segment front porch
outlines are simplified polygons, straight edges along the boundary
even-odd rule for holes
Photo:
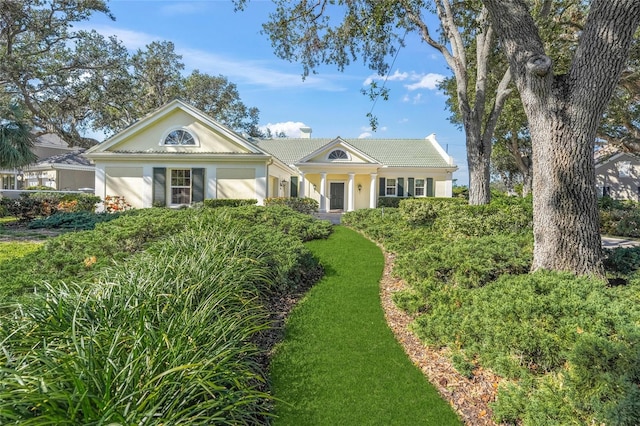
[[[375,208],[377,203],[376,173],[360,174],[351,172],[345,174],[321,172],[319,173],[300,173],[299,178],[300,182],[298,196],[315,198],[319,203],[319,212],[322,213],[351,211],[362,208]]]

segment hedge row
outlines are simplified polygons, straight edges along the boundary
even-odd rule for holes
[[[543,272],[529,273],[533,246],[530,200],[502,198],[488,206],[467,206],[454,200],[422,199],[405,200],[396,208],[372,209],[347,213],[342,218],[342,223],[360,230],[396,254],[394,273],[407,282],[409,289],[395,294],[394,301],[416,318],[413,328],[428,345],[451,348],[454,364],[463,375],[472,376],[475,368],[489,368],[504,377],[493,410],[495,421],[511,424],[535,425],[546,424],[601,424],[640,425],[640,359],[640,249],[619,249],[609,252],[605,262],[609,275],[616,278],[610,282],[558,273]]]

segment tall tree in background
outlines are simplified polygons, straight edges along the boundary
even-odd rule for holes
[[[57,133],[73,144],[82,144],[86,141],[81,135],[89,114],[84,83],[95,73],[111,69],[122,48],[117,40],[105,38],[95,32],[71,31],[73,23],[85,20],[93,13],[110,13],[105,2],[100,0],[22,0],[22,1],[0,1],[0,92],[6,101],[19,103],[24,109],[26,118],[32,123],[36,131]]]
[[[424,42],[442,54],[454,75],[456,101],[466,138],[467,160],[469,171],[469,199],[471,204],[489,203],[490,161],[493,131],[504,102],[511,90],[507,87],[511,77],[507,68],[490,70],[488,66],[489,55],[495,48],[494,35],[485,10],[479,0],[467,0],[459,2],[448,0],[416,1],[378,1],[358,0],[335,2],[327,0],[314,1],[304,0],[293,2],[285,0],[273,0],[278,7],[264,26],[264,31],[269,35],[276,54],[283,59],[301,62],[304,77],[323,64],[336,65],[341,72],[353,61],[361,58],[370,68],[385,76],[390,70],[389,61],[403,44],[406,32],[416,32]],[[440,21],[442,40],[434,37],[424,17],[435,12]],[[489,73],[496,73],[498,84],[494,87],[495,95],[489,97],[487,82]],[[387,97],[387,90],[373,85],[371,95]],[[473,59],[468,57],[465,49],[468,42],[477,45]],[[236,0],[236,6],[241,10],[247,0]]]
[[[566,73],[555,74],[553,62],[546,52],[544,44],[528,6],[524,0],[483,0],[507,57],[528,118],[533,150],[534,179],[533,185],[534,223],[534,269],[565,270],[580,274],[603,275],[593,154],[596,135],[602,115],[615,88],[628,56],[633,36],[640,21],[640,3],[636,0],[593,0],[578,44]]]
[[[258,109],[243,106],[236,88],[222,77],[212,77],[197,73],[196,77],[220,82],[222,97],[205,99],[212,92],[202,92],[201,96],[187,89],[187,77],[182,76],[184,66],[171,41],[155,42],[131,55],[116,37],[106,38],[94,31],[73,31],[74,24],[86,20],[94,13],[110,14],[104,0],[22,0],[18,1],[0,1],[0,102],[4,105],[18,103],[25,112],[24,118],[36,133],[56,133],[72,145],[87,146],[96,142],[82,136],[89,130],[98,130],[110,135],[126,127],[153,110],[176,97],[183,97],[192,102],[217,106],[212,117],[235,129],[257,135]]]
[[[617,150],[640,153],[640,31],[636,33],[627,65],[623,71],[621,78],[606,112],[598,135],[608,145]]]

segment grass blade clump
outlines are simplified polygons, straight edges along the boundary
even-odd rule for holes
[[[166,240],[124,264],[108,269],[94,286],[68,284],[49,288],[47,297],[0,319],[0,422],[23,422],[27,424],[232,424],[263,423],[268,415],[269,400],[262,371],[254,359],[259,350],[251,342],[252,336],[269,325],[259,302],[261,289],[268,288],[273,277],[265,249],[248,238],[246,231],[225,221],[212,224],[193,223],[191,230]]]

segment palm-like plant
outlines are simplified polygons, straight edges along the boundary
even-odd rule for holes
[[[17,104],[11,104],[4,108],[0,117],[0,149],[0,168],[18,168],[33,163],[37,160],[37,156],[33,153],[31,149],[34,143],[34,137],[29,126],[26,121],[22,110]]]

